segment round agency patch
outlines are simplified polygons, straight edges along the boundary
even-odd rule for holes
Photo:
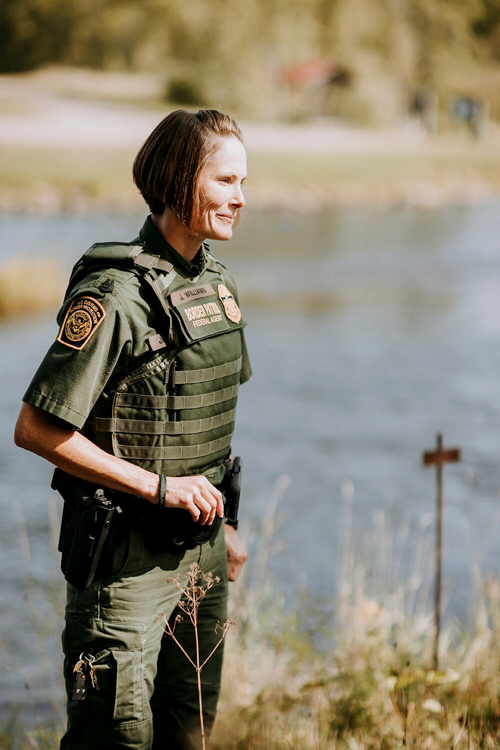
[[[89,314],[86,310],[80,310],[72,313],[67,319],[64,331],[65,335],[70,341],[77,342],[87,338],[92,328],[92,320]]]
[[[241,312],[232,295],[225,285],[219,283],[218,290],[219,298],[223,304],[226,317],[234,323],[239,323],[241,319]]]
[[[79,350],[83,348],[106,315],[105,311],[101,304],[95,299],[91,297],[80,297],[72,302],[67,312],[59,334],[57,340],[61,343],[71,348]]]

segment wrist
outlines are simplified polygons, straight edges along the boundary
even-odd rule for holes
[[[140,494],[143,498],[149,502],[154,505],[158,505],[160,496],[161,484],[161,475],[156,474],[148,472],[149,476],[146,484],[145,491]]]

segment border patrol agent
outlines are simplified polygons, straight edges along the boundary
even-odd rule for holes
[[[73,477],[117,493],[121,514],[114,545],[89,586],[82,588],[69,584],[63,642],[68,698],[68,726],[60,748],[112,750],[118,748],[177,750],[200,747],[197,682],[194,668],[157,623],[158,615],[174,620],[179,593],[169,578],[186,574],[193,561],[222,580],[204,597],[199,612],[200,649],[208,655],[218,639],[214,626],[226,619],[227,581],[236,578],[246,557],[234,527],[219,523],[225,512],[220,488],[229,462],[239,384],[249,379],[251,372],[243,334],[244,325],[233,278],[203,243],[204,239],[229,240],[244,202],[242,187],[246,174],[246,158],[240,130],[231,118],[211,109],[194,114],[179,110],[163,120],[144,143],[134,163],[134,180],[152,211],[136,239],[129,243],[95,244],[75,266],[59,317],[60,331],[27,390],[16,428],[15,443],[42,456]],[[203,708],[208,729],[214,720],[219,691],[223,648],[218,649],[203,670]],[[175,631],[187,652],[194,653],[194,632],[189,621],[181,621]],[[83,701],[75,682],[82,665],[92,664]]]

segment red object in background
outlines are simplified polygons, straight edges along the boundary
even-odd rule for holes
[[[326,60],[315,60],[283,68],[282,73],[284,81],[297,88],[314,88],[331,83],[335,83],[343,85],[348,83],[349,75],[347,71],[336,64]]]

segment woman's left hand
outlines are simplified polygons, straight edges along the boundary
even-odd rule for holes
[[[228,563],[228,577],[229,581],[236,581],[247,558],[247,554],[239,538],[235,529],[231,526],[227,524],[225,526],[225,539]]]

